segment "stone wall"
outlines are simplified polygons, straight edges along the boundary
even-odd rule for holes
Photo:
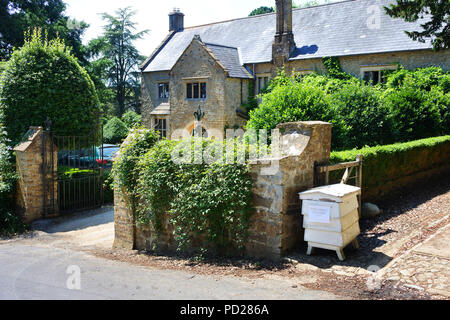
[[[328,162],[331,149],[331,135],[332,125],[324,122],[299,122],[279,125],[281,136],[282,156],[275,158],[270,162],[259,160],[251,163],[251,171],[254,182],[254,200],[255,214],[252,218],[249,241],[246,250],[246,255],[252,257],[261,257],[273,259],[278,259],[302,242],[302,226],[301,205],[298,193],[314,186],[314,162]],[[163,231],[158,237],[152,230],[151,225],[145,226],[136,226],[135,219],[126,195],[122,190],[115,190],[115,248],[122,248],[144,250],[154,250],[157,242],[159,250],[175,250],[176,244],[173,238],[172,226],[165,221]],[[273,165],[275,169],[272,173],[266,170]]]
[[[16,162],[17,172],[19,176],[17,190],[17,211],[26,224],[45,217],[52,217],[58,214],[57,200],[58,188],[54,173],[57,168],[57,149],[49,135],[44,132],[42,127],[31,127],[29,131],[29,136],[27,140],[14,148],[16,155]]]
[[[279,171],[273,175],[265,175],[261,173],[267,165],[264,161],[257,161],[251,164],[252,177],[255,182],[254,193],[254,206],[257,212],[252,219],[252,223],[247,251],[249,255],[270,258],[278,258],[287,253],[303,240],[301,205],[298,194],[314,186],[314,163],[330,161],[332,125],[324,122],[297,122],[284,124],[278,126],[282,133],[283,150],[285,155],[278,159],[279,163]]]
[[[118,249],[122,249],[133,250],[135,246],[136,229],[135,216],[131,209],[132,205],[129,198],[124,190],[119,190],[115,189],[114,200],[114,217],[115,231],[114,248]]]

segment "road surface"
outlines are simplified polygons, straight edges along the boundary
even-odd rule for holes
[[[99,258],[89,254],[84,248],[95,246],[104,248],[112,246],[113,236],[113,211],[109,210],[78,215],[74,217],[53,222],[41,222],[34,226],[40,230],[37,235],[12,240],[0,241],[0,299],[33,299],[76,300],[83,299],[96,300],[111,299],[120,300],[124,299],[193,300],[243,300],[291,299],[296,300],[338,299],[338,297],[326,292],[316,291],[293,285],[292,280],[268,279],[249,279],[241,277],[200,275],[186,271],[162,270]]]

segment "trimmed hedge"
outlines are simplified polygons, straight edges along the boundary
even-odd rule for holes
[[[358,150],[354,150],[335,152],[331,153],[330,162],[333,164],[354,161],[359,153],[363,156],[363,188],[371,190],[382,186],[387,183],[418,173],[449,164],[450,156],[450,135],[446,136],[425,139],[404,143],[366,148]]]
[[[35,30],[32,35],[27,35],[27,40],[22,48],[15,50],[11,58],[4,66],[0,79],[0,122],[5,127],[11,146],[19,143],[30,126],[44,126],[47,119],[52,120],[52,131],[58,136],[77,136],[97,134],[100,139],[98,130],[99,102],[95,87],[86,70],[81,67],[76,59],[62,41],[58,39],[47,41],[39,30]]]

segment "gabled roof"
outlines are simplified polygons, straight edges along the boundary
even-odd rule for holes
[[[420,26],[423,22],[408,23],[401,19],[393,19],[385,13],[383,6],[387,6],[396,0],[350,0],[319,6],[293,10],[293,31],[297,47],[291,56],[291,60],[296,60],[334,56],[342,56],[427,49],[433,48],[430,42],[422,43],[411,40],[403,31],[421,30]],[[166,38],[159,50],[142,65],[144,72],[163,71],[171,70],[195,35],[199,35],[205,43],[217,43],[221,45],[240,49],[243,64],[271,62],[272,58],[272,44],[274,39],[276,23],[276,13],[237,19],[200,26],[187,28]],[[379,24],[375,23],[369,29],[368,24],[373,16],[376,20],[379,12]]]
[[[222,64],[225,68],[228,73],[229,77],[236,78],[253,78],[253,76],[246,70],[241,61],[238,48],[229,47],[216,44],[205,43],[206,46],[212,53]]]
[[[174,67],[178,62],[190,48],[190,46],[196,42],[203,48],[226,74],[228,77],[235,78],[239,78],[252,79],[253,77],[249,71],[244,67],[241,61],[239,51],[237,48],[229,47],[216,44],[204,43],[199,35],[195,35],[191,42],[188,46],[183,52],[175,63]]]

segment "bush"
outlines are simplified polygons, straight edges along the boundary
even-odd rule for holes
[[[6,63],[5,68],[0,80],[0,122],[4,125],[12,144],[19,143],[30,126],[43,126],[47,119],[52,120],[52,129],[56,135],[91,135],[96,130],[99,113],[98,100],[94,85],[86,72],[78,63],[76,59],[62,41],[58,39],[47,42],[43,40],[39,30],[35,30],[31,36],[27,34],[27,40],[22,48],[14,51],[10,60]]]
[[[392,142],[391,127],[388,111],[381,102],[379,89],[371,86],[367,86],[357,79],[347,80],[338,80],[316,75],[307,76],[302,79],[297,78],[295,74],[291,77],[280,74],[270,85],[266,94],[262,96],[262,102],[258,108],[250,112],[250,119],[247,124],[247,128],[272,130],[282,122],[319,120],[333,123],[333,137],[332,144],[334,149],[345,149]]]
[[[11,148],[7,146],[5,139],[6,132],[0,128],[0,236],[11,236],[25,231],[26,227],[17,215],[13,212],[14,204],[14,200],[16,176],[12,161]]]
[[[450,95],[448,86],[450,75],[444,73],[441,68],[433,67],[413,70],[411,71],[401,69],[390,74],[386,85],[387,89],[384,95],[383,100],[391,115],[394,126],[393,131],[397,141],[408,141],[450,133],[450,121],[449,117]]]
[[[324,59],[330,74],[326,76],[314,74],[299,78],[295,73],[289,78],[283,70],[270,83],[267,89],[260,97],[262,101],[259,107],[249,112],[250,118],[246,128],[273,130],[280,123],[294,121],[322,120],[333,124],[333,136],[332,145],[335,150],[381,145],[389,143],[410,141],[450,133],[450,95],[449,91],[450,75],[439,68],[434,67],[409,71],[402,69],[388,73],[386,85],[373,86],[353,77],[345,76],[335,60]]]
[[[121,144],[127,136],[129,132],[129,128],[127,126],[123,121],[116,117],[112,117],[106,124],[103,129],[103,139],[105,143],[116,144]]]
[[[406,85],[395,89],[390,89],[385,93],[384,102],[389,110],[392,117],[393,127],[393,134],[396,138],[396,141],[409,141],[444,134],[442,125],[443,121],[441,115],[441,109],[446,108],[444,97],[440,91],[434,89],[429,92],[421,90],[414,86],[408,86]]]
[[[335,149],[339,149],[360,148],[366,146],[381,145],[391,143],[395,141],[392,132],[392,124],[388,108],[384,106],[380,97],[381,93],[379,87],[367,86],[362,81],[352,80],[341,84],[340,88],[333,91],[330,95],[330,103],[335,109],[335,121],[342,126],[334,128],[333,137],[333,145]]]
[[[296,121],[319,120],[325,120],[333,119],[333,111],[330,105],[330,101],[324,90],[319,87],[305,83],[298,82],[293,76],[286,81],[277,78],[277,85],[269,87],[269,92],[262,96],[262,101],[258,108],[249,112],[250,118],[247,124],[247,128],[260,129],[273,129],[280,123]]]
[[[165,220],[173,227],[175,239],[178,245],[178,249],[182,251],[194,246],[203,251],[212,249],[220,254],[234,253],[236,249],[240,250],[244,248],[248,234],[249,220],[253,209],[251,205],[252,197],[251,191],[253,183],[247,165],[223,164],[217,162],[210,165],[202,164],[177,164],[173,162],[172,155],[176,147],[181,143],[191,143],[186,141],[180,142],[163,140],[154,146],[139,163],[138,194],[139,198],[138,219],[143,223],[152,222],[155,234],[161,234]],[[204,142],[203,148],[208,148],[212,142]]]
[[[142,116],[139,114],[133,111],[128,111],[122,116],[122,120],[126,125],[127,127],[131,129],[133,128],[140,127],[142,123]]]
[[[332,164],[344,162],[354,161],[359,153],[363,156],[363,186],[365,190],[381,187],[387,183],[416,173],[444,165],[448,165],[450,158],[450,136],[442,136],[444,137],[431,138],[404,143],[368,148],[364,148],[360,150],[355,150],[336,152],[332,152],[330,160]]]
[[[125,190],[130,195],[133,206],[135,205],[137,182],[139,174],[137,169],[137,165],[140,160],[153,146],[159,139],[159,134],[154,131],[143,129],[133,131],[122,145],[118,155],[114,161],[112,171],[114,188],[120,190]]]

